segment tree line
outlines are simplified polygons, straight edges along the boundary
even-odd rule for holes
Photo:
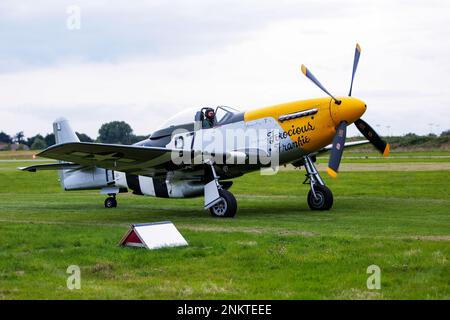
[[[99,130],[97,139],[93,139],[84,133],[76,132],[77,135],[81,142],[96,142],[103,143],[124,144],[129,145],[145,139],[149,136],[135,135],[130,125],[123,121],[113,121],[104,124],[103,123]],[[26,146],[31,149],[36,150],[44,149],[54,144],[55,144],[55,135],[51,133],[44,135],[39,134],[29,137],[25,137],[24,131],[20,131],[11,136],[0,130],[0,144],[7,144],[5,145],[17,144],[20,146]]]
[[[97,138],[93,139],[84,133],[75,132],[82,142],[93,142],[119,144],[129,145],[145,139],[149,136],[134,135],[131,126],[127,123],[123,121],[114,121],[103,124],[99,129]],[[440,135],[430,134],[421,136],[411,133],[401,136],[383,137],[394,147],[403,147],[407,148],[422,147],[428,148],[441,147],[450,143],[450,130],[445,130]],[[0,145],[5,145],[17,144],[20,146],[26,146],[31,149],[40,150],[55,144],[55,137],[53,133],[48,134],[44,136],[40,134],[26,138],[23,131],[21,131],[11,136],[2,131],[0,133]],[[359,138],[355,137],[348,139],[351,141]]]

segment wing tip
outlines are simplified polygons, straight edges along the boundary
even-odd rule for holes
[[[28,167],[17,167],[16,169],[20,171],[23,171],[34,172],[32,173],[36,172],[36,168],[35,168],[32,166]]]
[[[333,168],[328,167],[327,170],[328,175],[333,178],[336,178],[337,176],[337,172],[332,169]]]

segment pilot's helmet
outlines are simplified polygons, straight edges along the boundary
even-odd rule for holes
[[[214,109],[210,108],[206,108],[204,112],[206,118],[210,120],[213,120],[215,116],[215,114]]]

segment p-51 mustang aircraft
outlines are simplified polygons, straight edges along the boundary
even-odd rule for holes
[[[227,107],[207,108],[176,115],[147,139],[133,145],[123,145],[80,142],[66,119],[58,119],[52,124],[57,143],[41,152],[37,156],[59,160],[58,163],[35,165],[19,169],[33,172],[40,170],[59,170],[61,186],[66,190],[100,189],[102,193],[109,196],[104,203],[106,208],[117,207],[116,195],[131,189],[134,194],[168,198],[179,198],[204,196],[204,208],[209,209],[212,215],[218,217],[234,217],[237,211],[237,200],[228,190],[232,184],[231,179],[262,168],[275,169],[280,165],[291,164],[297,167],[304,166],[306,170],[305,182],[311,186],[306,200],[311,210],[329,210],[333,203],[332,192],[325,185],[314,164],[316,155],[330,150],[330,157],[327,171],[330,176],[336,177],[344,148],[370,142],[386,157],[389,153],[389,147],[361,117],[366,110],[366,103],[351,96],[353,83],[361,51],[358,44],[355,51],[349,95],[345,97],[334,97],[325,88],[303,64],[301,72],[330,97],[291,102],[242,112]],[[350,143],[345,143],[347,126],[353,123],[368,140]]]

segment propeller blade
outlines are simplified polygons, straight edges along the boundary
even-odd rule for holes
[[[328,165],[327,172],[331,177],[336,178],[337,176],[339,166],[342,156],[344,148],[346,136],[346,130],[347,124],[345,121],[341,121],[337,128],[335,137],[334,137],[330,156]]]
[[[302,73],[315,84],[323,91],[327,94],[339,105],[341,102],[341,101],[337,99],[323,87],[323,86],[308,69],[302,64],[301,69]]]
[[[355,74],[357,69],[358,64],[361,52],[361,48],[360,48],[359,44],[356,44],[356,46],[354,58],[352,75],[351,82],[350,90],[348,96],[351,96],[352,92],[352,88]]]
[[[389,154],[390,150],[390,145],[382,140],[379,136],[371,126],[361,119],[359,119],[354,122],[359,131],[374,145],[377,150],[379,150],[386,158]]]

